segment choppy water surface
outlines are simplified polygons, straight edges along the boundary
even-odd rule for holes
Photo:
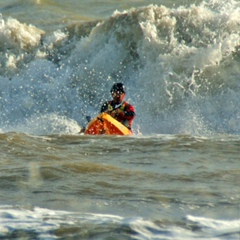
[[[239,151],[240,141],[238,137],[228,136],[218,136],[210,138],[195,137],[187,135],[163,135],[147,137],[140,136],[130,137],[112,137],[104,136],[98,137],[71,135],[39,137],[33,137],[23,134],[10,133],[1,135],[1,206],[0,210],[1,224],[1,236],[8,237],[21,236],[53,239],[59,237],[104,239],[108,238],[123,239],[193,239],[197,238],[232,239],[237,239],[239,232]]]

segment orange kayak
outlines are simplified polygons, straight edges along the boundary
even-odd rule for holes
[[[130,135],[132,134],[131,130],[130,130],[118,121],[106,113],[100,113],[100,114],[90,121],[84,133],[84,134],[97,135],[101,134],[110,135]]]

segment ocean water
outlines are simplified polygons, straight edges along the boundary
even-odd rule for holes
[[[155,0],[150,2],[146,0],[125,1],[27,0],[0,1],[0,177],[0,239],[215,239],[240,239],[240,90],[240,2],[232,0],[187,1]],[[126,99],[135,106],[137,116],[133,125],[134,136],[86,136],[78,133],[87,123],[86,116],[94,117],[99,111],[101,104],[110,98],[110,88],[115,81],[123,81],[127,88]]]

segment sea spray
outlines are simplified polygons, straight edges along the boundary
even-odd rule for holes
[[[1,76],[0,105],[2,114],[0,118],[2,126],[9,130],[16,129],[17,123],[25,121],[33,115],[54,114],[76,120],[80,126],[84,125],[84,115],[96,115],[99,111],[101,103],[110,97],[109,90],[114,81],[122,81],[127,87],[127,99],[135,106],[137,115],[133,128],[138,129],[144,134],[159,133],[188,133],[203,134],[215,132],[238,134],[240,130],[238,101],[240,92],[239,81],[239,17],[239,3],[234,1],[228,2],[227,6],[220,1],[211,1],[188,7],[168,8],[164,6],[151,5],[115,13],[109,18],[90,23],[72,25],[65,29],[59,29],[47,35],[40,29],[20,23],[16,20],[2,19],[0,42],[10,42],[3,50],[4,54],[1,58],[2,71]]]

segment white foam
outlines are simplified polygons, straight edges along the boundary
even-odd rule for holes
[[[32,208],[20,207],[15,207],[8,205],[2,205],[0,208],[0,236],[7,236],[13,232],[19,230],[36,233],[39,239],[54,239],[58,237],[53,232],[65,226],[88,226],[92,229],[104,225],[106,229],[109,223],[110,229],[113,224],[117,227],[125,226],[129,227],[134,234],[134,239],[196,239],[200,238],[217,239],[222,239],[221,234],[227,235],[230,237],[239,232],[239,220],[221,220],[205,218],[206,217],[187,216],[187,220],[196,223],[198,227],[202,227],[202,231],[192,231],[186,228],[178,226],[170,226],[162,224],[158,224],[140,217],[125,218],[117,215],[73,212],[54,210],[36,207]]]
[[[203,232],[208,236],[209,236],[209,239],[221,239],[221,237],[217,238],[212,236],[219,236],[223,235],[224,236],[228,236],[227,240],[228,239],[236,239],[237,235],[238,237],[240,233],[239,225],[240,227],[240,221],[239,219],[233,220],[224,220],[212,219],[203,217],[199,217],[188,215],[187,218],[190,221],[197,223],[199,227],[203,228]],[[229,236],[233,235],[232,236],[232,237]]]
[[[15,19],[2,19],[0,27],[0,42],[5,43],[1,60],[2,64],[0,80],[0,106],[1,112],[0,121],[3,131],[14,130],[23,123],[29,124],[35,115],[46,120],[45,116],[66,116],[66,119],[74,119],[80,126],[85,124],[85,115],[95,116],[98,112],[103,101],[110,98],[109,90],[114,81],[123,81],[127,87],[127,99],[135,106],[137,114],[133,127],[134,131],[144,134],[161,133],[165,134],[188,133],[203,135],[215,132],[239,134],[240,130],[238,101],[240,96],[239,81],[238,45],[240,40],[239,31],[239,2],[215,0],[188,7],[170,8],[154,5],[115,13],[109,18],[92,27],[89,36],[80,37],[77,33],[72,38],[69,33],[58,29],[42,39],[43,32],[33,26],[20,23]],[[49,117],[48,127],[56,120],[55,124],[48,128],[50,135],[55,125],[60,125],[59,132],[62,132],[62,119]],[[39,130],[34,132],[46,133],[39,123]],[[66,127],[63,131],[73,132]]]
[[[90,214],[76,213],[64,211],[51,210],[49,209],[36,207],[32,209],[23,208],[21,207],[14,207],[6,205],[4,206],[0,206],[0,236],[6,236],[17,230],[30,231],[37,233],[40,239],[52,239],[59,238],[53,234],[55,233],[50,234],[53,230],[59,229],[61,225],[71,225],[75,224],[81,220],[81,224],[86,223],[98,224],[114,222],[119,224],[123,218],[118,216],[111,215],[95,214]]]
[[[203,217],[198,217],[189,215],[188,214],[187,219],[193,222],[199,223],[202,226],[212,230],[213,231],[218,230],[216,231],[228,230],[230,231],[234,229],[238,230],[240,225],[240,221],[239,219],[235,220],[220,220],[207,218]]]

